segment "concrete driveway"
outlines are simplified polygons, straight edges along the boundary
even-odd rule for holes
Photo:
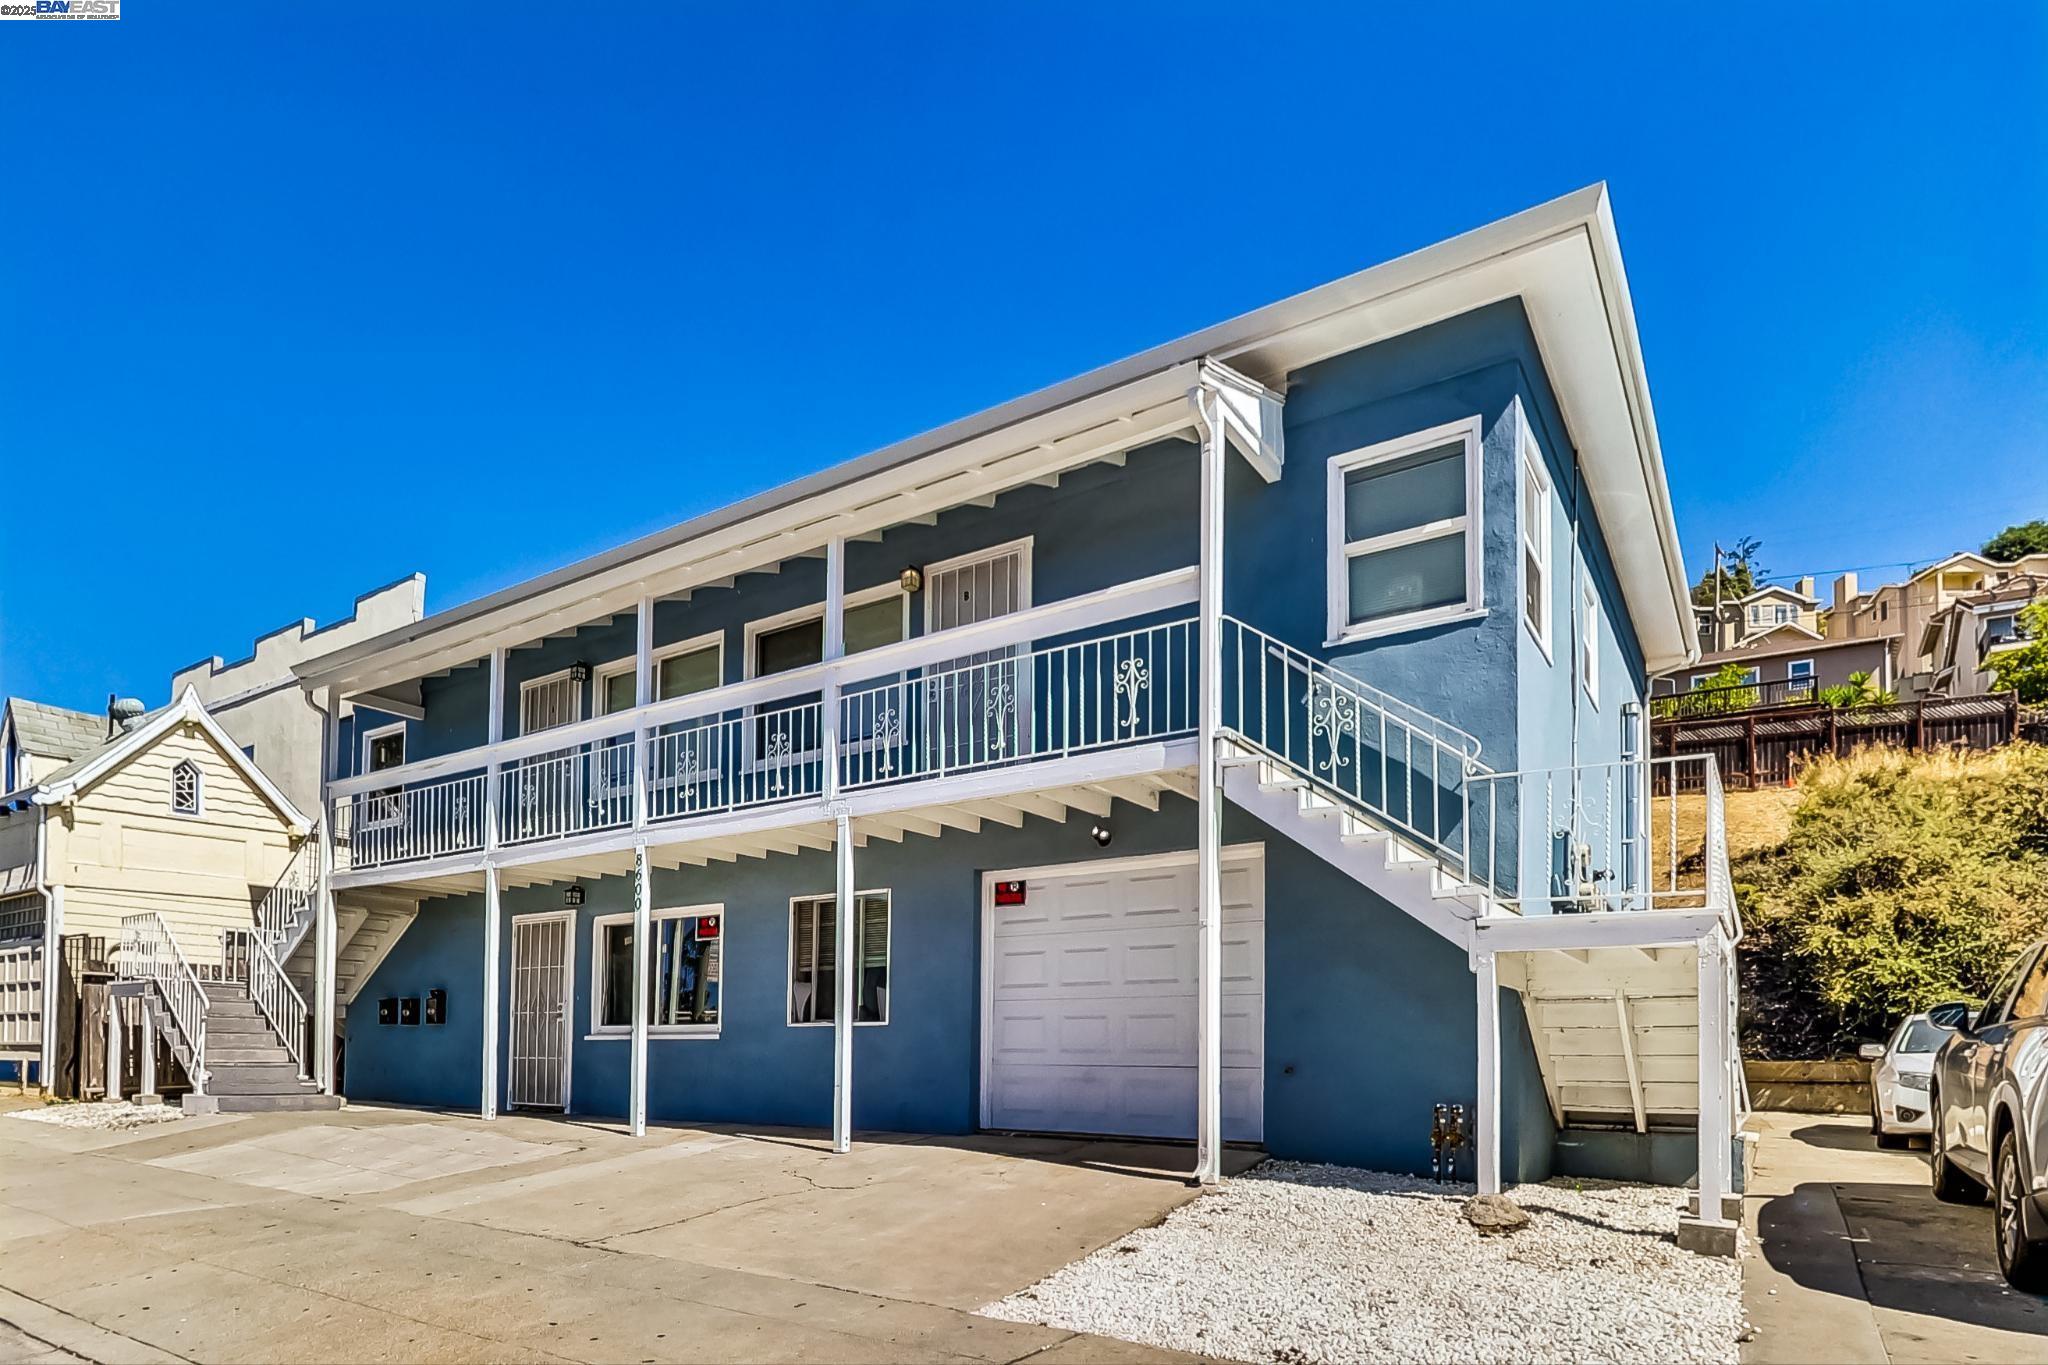
[[[807,1360],[982,1361],[1167,1360],[1185,1357],[1054,1329],[994,1321],[972,1312],[1186,1202],[1186,1148],[1054,1139],[868,1137],[835,1159],[815,1133],[662,1128],[637,1142],[610,1125],[514,1116],[493,1122],[397,1109],[352,1108],[337,1114],[223,1116],[122,1133],[83,1132],[0,1118],[0,1326],[11,1357],[49,1349],[95,1360]]]
[[[1761,1138],[1745,1205],[1756,1252],[1744,1260],[1744,1301],[1755,1335],[1741,1350],[1744,1362],[1890,1362],[2031,1361],[2048,1359],[2048,1302],[2009,1289],[1997,1269],[1988,1207],[1944,1205],[1931,1197],[1925,1151],[1878,1150],[1865,1119],[1761,1112],[1751,1119]]]

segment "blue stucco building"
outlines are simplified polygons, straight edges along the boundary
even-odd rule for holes
[[[1729,1184],[1733,917],[1712,772],[1646,758],[1644,683],[1694,648],[1661,454],[1606,193],[1596,187],[1280,303],[318,660],[299,673],[330,719],[320,896],[293,941],[324,1027],[326,1077],[351,1097],[495,1111],[511,1106],[657,1122],[775,1124],[860,1132],[1078,1131],[1194,1140],[1193,1172],[1213,1179],[1220,1143],[1251,1142],[1279,1155],[1425,1173],[1436,1105],[1458,1105],[1466,1126],[1459,1164],[1485,1187],[1573,1169]],[[1681,849],[1658,815],[1688,803],[1707,813],[1700,846]],[[403,1023],[412,1000],[437,1002],[439,1022]]]

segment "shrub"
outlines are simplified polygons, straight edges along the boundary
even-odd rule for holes
[[[1828,1056],[1881,1033],[1901,1016],[1951,998],[1979,999],[2018,948],[2048,930],[2048,746],[2016,744],[1994,752],[1913,755],[1882,748],[1815,762],[1799,774],[1802,798],[1783,846],[1741,859],[1734,872],[1748,933],[1743,949],[1745,1047],[1759,1057]]]

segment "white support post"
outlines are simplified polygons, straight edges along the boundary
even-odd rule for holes
[[[1477,1035],[1477,1088],[1475,1096],[1475,1180],[1480,1194],[1498,1194],[1501,1188],[1500,1037],[1499,992],[1495,955],[1488,953],[1476,953],[1471,961],[1475,978]]]
[[[635,880],[633,910],[633,965],[634,979],[629,1090],[629,1121],[632,1136],[645,1136],[647,1124],[647,1058],[652,961],[651,896],[650,865],[645,845],[635,848]]]
[[[845,539],[835,536],[827,544],[825,601],[822,638],[822,658],[828,662],[844,657]],[[838,681],[835,675],[824,686],[821,705],[821,749],[823,757],[823,794],[827,802],[836,801],[839,793],[841,695]]]
[[[105,1099],[110,1102],[117,1102],[121,1099],[122,1057],[122,1013],[123,997],[111,993],[107,995],[108,1010],[106,1028],[106,1074]]]
[[[62,969],[63,886],[50,884],[45,903],[46,922],[43,943],[43,991],[41,1015],[41,1054],[39,1064],[39,1080],[45,1097],[54,1096],[60,1026],[59,1003],[61,997]],[[46,878],[49,872],[40,830],[37,876]],[[38,820],[48,820],[47,808],[38,808]]]
[[[502,646],[491,650],[488,663],[487,744],[495,746],[504,740],[504,692],[506,651]],[[495,760],[487,765],[484,805],[485,816],[484,847],[487,853],[496,849],[499,839],[498,805],[500,792],[500,766]]]
[[[156,1090],[156,1036],[147,1002],[138,999],[139,1026],[138,1039],[139,1085],[137,1100],[144,1103],[156,1103],[159,1099]]]
[[[1729,1193],[1731,1132],[1724,958],[1719,935],[1710,934],[1699,941],[1697,966],[1698,1018],[1698,1110],[1699,1222],[1711,1225],[1725,1225],[1724,1198]]]
[[[636,620],[636,707],[645,707],[653,701],[654,682],[652,668],[654,599],[650,596],[642,596],[639,601]],[[633,738],[633,825],[637,829],[646,827],[649,815],[648,804],[649,770],[652,757],[649,728],[643,725],[636,725]]]
[[[498,868],[494,865],[485,865],[485,910],[481,1022],[482,1026],[482,1058],[479,1114],[483,1120],[495,1120],[498,1112],[499,1078],[501,898]]]
[[[332,882],[335,855],[333,809],[323,794],[323,811],[317,835],[320,841],[316,856],[318,882],[315,903],[314,948],[315,993],[313,1039],[315,1074],[322,1094],[335,1094],[334,1062],[337,1015],[338,925]],[[330,688],[323,716],[324,761],[329,782],[341,776],[340,689]]]
[[[856,932],[854,902],[853,843],[850,816],[842,809],[836,813],[836,913],[834,1037],[834,1080],[832,1136],[834,1153],[850,1152],[852,1125],[852,1073],[858,967],[855,957]]]
[[[1202,420],[1200,471],[1199,630],[1202,651],[1198,683],[1198,1008],[1197,1013],[1198,1077],[1196,1180],[1205,1186],[1220,1183],[1222,1170],[1221,1106],[1222,798],[1217,748],[1222,712],[1221,626],[1223,585],[1225,435],[1215,396],[1199,388],[1192,396]]]

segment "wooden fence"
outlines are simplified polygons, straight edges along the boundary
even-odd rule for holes
[[[1869,745],[1887,745],[1915,751],[1949,748],[1991,749],[2013,741],[2022,721],[2016,693],[2007,692],[1971,697],[1933,697],[1873,707],[1777,707],[1711,717],[1674,717],[1653,719],[1653,753],[1660,757],[1712,753],[1726,782],[1747,787],[1790,782],[1797,764],[1821,754],[1841,755]]]

